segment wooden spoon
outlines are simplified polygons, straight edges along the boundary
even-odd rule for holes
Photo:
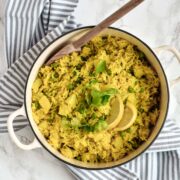
[[[80,51],[82,46],[88,42],[94,37],[98,34],[103,30],[108,27],[120,18],[122,17],[137,6],[142,2],[145,0],[132,0],[130,1],[118,10],[111,15],[96,26],[89,31],[79,39],[65,46],[61,49],[46,62],[46,65],[49,65],[63,56],[68,54],[74,51]]]

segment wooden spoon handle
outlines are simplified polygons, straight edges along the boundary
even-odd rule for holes
[[[127,3],[122,7],[111,15],[96,26],[91,30],[84,35],[79,39],[76,41],[72,43],[75,49],[78,49],[88,42],[94,37],[98,34],[104,29],[108,27],[120,18],[122,17],[137,6],[142,2],[145,0],[131,0],[131,1]]]
[[[89,31],[79,39],[65,46],[61,49],[46,62],[46,65],[50,65],[52,63],[56,60],[62,57],[63,56],[73,52],[73,51],[77,51],[81,49],[82,46],[88,42],[94,37],[117,20],[122,17],[137,6],[142,2],[145,0],[132,0],[130,1],[122,7],[100,23]]]

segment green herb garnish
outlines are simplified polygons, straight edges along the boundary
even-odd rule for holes
[[[77,157],[74,158],[78,160],[80,161],[81,160],[81,156],[77,156]]]
[[[74,70],[73,73],[74,77],[77,73],[76,70]]]
[[[90,80],[89,84],[94,84],[98,82],[98,80],[97,79],[93,79],[91,80]]]
[[[77,66],[76,64],[76,69],[79,70],[81,69],[83,65],[82,64],[78,64]]]
[[[41,106],[40,105],[38,101],[34,101],[36,102],[32,103],[32,108],[36,110],[40,109]]]
[[[95,113],[92,114],[92,119],[96,119],[96,117],[97,117]]]
[[[55,62],[50,65],[53,69],[56,69],[59,65],[59,63]]]
[[[142,59],[146,56],[145,55],[143,52],[139,51],[139,58]]]
[[[59,76],[60,75],[56,72],[54,72],[51,74],[51,78],[49,78],[53,81],[57,81]]]
[[[85,131],[89,132],[93,132],[94,130],[94,126],[91,126],[87,124],[86,125],[82,125],[82,127],[81,128]]]
[[[87,132],[101,131],[102,130],[106,129],[108,125],[104,117],[102,116],[100,117],[99,117],[98,121],[93,125],[91,125],[87,123],[82,124],[78,127],[81,129]],[[95,113],[94,115],[91,116],[94,116],[95,119],[96,117]]]
[[[83,104],[80,104],[78,111],[82,114],[84,114],[86,109],[85,104],[81,103]]]
[[[79,76],[75,82],[75,83],[80,84],[82,82],[83,78]]]
[[[69,90],[73,90],[75,88],[74,84],[68,84],[67,89]]]
[[[135,91],[130,85],[128,88],[128,92],[131,93],[135,93]]]
[[[94,130],[96,131],[100,131],[106,129],[108,125],[104,118],[105,117],[100,117],[98,121],[94,126]]]
[[[139,112],[143,113],[144,111],[144,109],[140,107],[138,110]]]
[[[92,90],[91,92],[92,100],[92,104],[98,106],[102,105],[102,96],[100,91],[96,90]]]
[[[92,99],[91,95],[87,92],[85,94],[85,100],[88,105],[90,105],[92,101]]]
[[[107,74],[109,75],[113,74],[112,73],[110,69],[106,69]]]
[[[144,88],[142,87],[139,92],[139,93],[143,93],[144,92]]]
[[[108,103],[110,96],[111,95],[104,95],[102,98],[102,104],[104,105]]]
[[[125,136],[125,132],[124,131],[120,131],[119,133],[122,138],[123,140]]]
[[[126,132],[130,133],[131,132],[131,128],[127,128],[129,129],[126,129]]]
[[[95,73],[90,72],[89,75],[91,77],[95,77]]]
[[[104,72],[106,69],[106,61],[102,60],[97,64],[97,65],[95,69],[95,73],[98,74]]]
[[[92,104],[96,106],[106,105],[108,102],[110,98],[110,96],[117,94],[118,92],[116,89],[112,88],[108,89],[104,91],[103,91],[93,90],[95,89],[91,90],[92,102]]]

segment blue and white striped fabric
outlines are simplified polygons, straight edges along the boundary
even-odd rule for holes
[[[23,97],[26,79],[29,71],[35,59],[48,44],[63,33],[79,26],[74,21],[72,14],[79,0],[20,0],[8,0],[5,17],[6,27],[6,34],[5,38],[6,44],[6,53],[8,65],[8,70],[0,80],[0,133],[7,133],[7,128],[6,124],[8,115],[20,107],[23,103]],[[134,160],[124,165],[112,169],[95,171],[93,170],[85,170],[67,166],[67,167],[74,175],[78,179],[91,180],[89,179],[98,180],[117,180],[115,179],[124,180],[176,180],[180,179],[180,129],[171,119],[167,119],[163,129],[156,141],[153,144],[146,152]],[[20,117],[15,120],[14,129],[18,130],[29,124],[26,119]]]

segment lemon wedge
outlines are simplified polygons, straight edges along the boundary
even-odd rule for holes
[[[137,111],[136,107],[132,104],[133,103],[127,102],[125,108],[124,107],[124,112],[122,118],[117,126],[117,129],[121,131],[122,131],[130,127],[134,122],[137,116]]]
[[[117,94],[111,101],[110,103],[111,107],[110,115],[108,117],[106,121],[108,125],[108,128],[106,129],[111,129],[116,127],[120,122],[123,116],[124,110],[124,106],[123,102],[119,96]]]

